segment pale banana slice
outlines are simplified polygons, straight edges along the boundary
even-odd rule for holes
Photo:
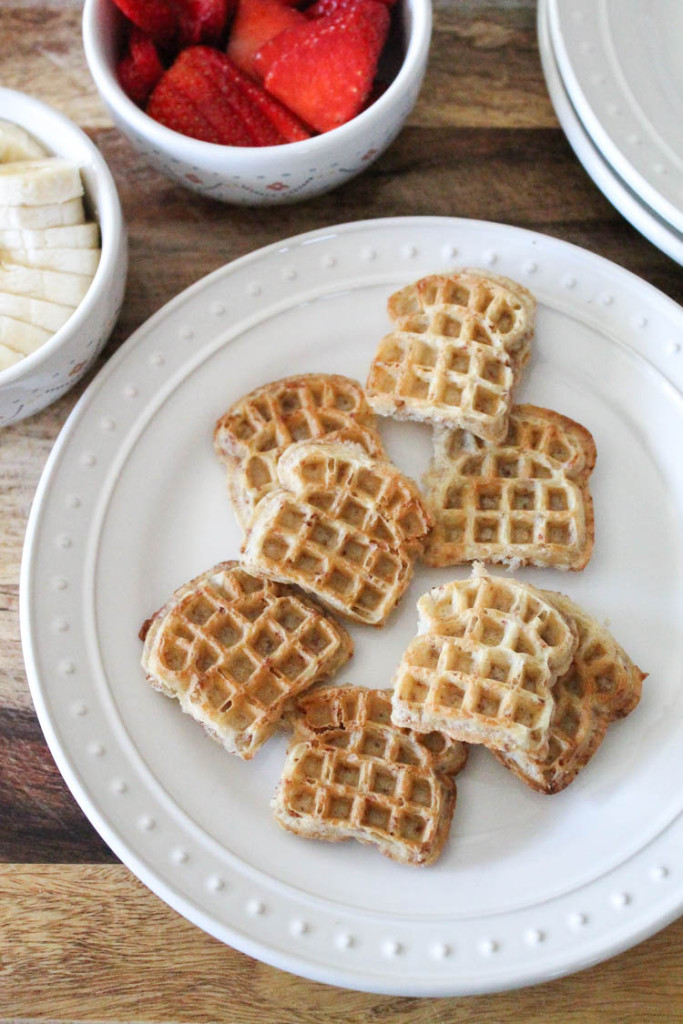
[[[4,345],[0,344],[0,370],[5,370],[24,358],[23,354],[18,353]]]
[[[75,307],[81,302],[87,292],[92,280],[90,276],[52,270],[46,270],[7,263],[0,263],[0,290]]]
[[[18,229],[41,230],[61,226],[70,226],[85,223],[85,214],[82,198],[78,197],[64,202],[50,203],[40,206],[19,205],[13,206],[0,206],[0,229]]]
[[[23,355],[27,355],[33,352],[54,334],[42,328],[0,314],[0,344]]]
[[[73,315],[74,311],[73,307],[39,299],[31,298],[25,295],[0,291],[0,315],[10,317],[43,328],[48,331],[55,332]]]
[[[29,133],[19,126],[6,120],[0,120],[0,162],[8,162],[40,158],[47,155],[45,148],[32,137]]]
[[[56,157],[47,157],[42,159],[27,161],[18,161],[0,165],[0,205],[14,206],[19,205],[39,206],[54,203],[61,203],[84,195],[79,166],[71,161]]]
[[[51,248],[66,249],[70,248],[95,249],[99,248],[99,226],[93,222],[43,229],[30,229],[12,228],[0,229],[0,248],[7,249],[16,249],[25,248],[34,249]]]
[[[0,259],[23,266],[44,269],[51,269],[64,272],[93,276],[99,263],[100,253],[98,249],[52,249],[48,248],[34,249],[0,249]]]

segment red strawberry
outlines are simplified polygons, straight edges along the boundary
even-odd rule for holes
[[[258,146],[280,144],[309,137],[310,133],[296,118],[233,64],[227,56],[212,48],[200,46],[185,49],[159,82],[151,96],[147,109],[149,115],[172,129],[201,140],[236,146]]]
[[[316,0],[313,4],[305,9],[305,14],[309,17],[314,18],[318,18],[335,13],[343,9],[347,9],[358,1],[356,0]],[[381,0],[387,7],[391,7],[395,4],[396,0]]]
[[[216,144],[250,146],[252,140],[238,119],[229,108],[219,129],[207,119],[181,89],[177,87],[174,81],[165,75],[161,80],[152,94],[146,112],[160,123],[173,130],[193,138]]]
[[[358,2],[358,0],[315,0],[317,1],[305,9],[305,13],[307,17],[315,19],[337,13],[342,10],[347,10]],[[392,7],[396,0],[380,0],[388,7]]]
[[[289,110],[284,107],[231,61],[228,57],[215,50],[205,50],[204,56],[206,71],[213,73],[215,82],[220,81],[225,94],[229,95],[231,102],[241,107],[245,119],[249,120],[246,111],[248,103],[253,111],[251,117],[254,122],[258,122],[257,110],[283,137],[277,141],[291,142],[309,138],[311,133]],[[269,144],[264,139],[254,143],[260,145]]]
[[[180,33],[180,43],[181,47],[205,43],[216,44],[220,41],[226,27],[228,19],[235,6],[235,0],[172,0],[177,11]]]
[[[306,15],[310,18],[317,19],[337,12],[341,9],[346,9],[356,3],[356,0],[318,0],[306,9]]]
[[[293,7],[287,6],[279,0],[238,0],[237,11],[231,30],[227,51],[228,57],[243,70],[254,77],[258,77],[254,64],[254,55],[264,44],[285,30],[307,22],[306,17]]]
[[[125,51],[117,66],[118,79],[126,95],[138,105],[143,106],[155,86],[163,74],[164,70],[156,47],[150,36],[131,24],[129,28],[128,38]]]
[[[322,133],[351,120],[363,107],[370,93],[379,58],[388,33],[390,17],[386,4],[379,0],[356,0],[335,12],[287,30],[266,43],[255,56],[255,66],[264,79],[266,89],[306,122]]]
[[[177,31],[177,18],[173,4],[164,0],[114,0],[115,4],[133,24],[151,36],[156,43],[166,43],[173,39]]]

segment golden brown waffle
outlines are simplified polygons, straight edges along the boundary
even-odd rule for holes
[[[504,751],[526,751],[530,756],[545,757],[549,743],[549,730],[554,704],[551,690],[556,677],[568,670],[577,644],[577,627],[535,588],[507,578],[476,574],[467,580],[452,582],[428,592],[418,603],[421,633],[408,646],[395,677],[392,718],[394,724],[423,731],[442,731],[450,737]]]
[[[579,642],[570,669],[555,682],[552,691],[555,704],[550,726],[550,739],[548,753],[542,758],[533,757],[522,751],[508,753],[494,752],[499,760],[533,788],[548,794],[560,792],[569,785],[598,749],[611,722],[628,714],[638,705],[645,675],[630,659],[607,629],[565,596],[544,590],[544,595],[566,617],[571,617],[577,625]]]
[[[375,417],[358,382],[339,375],[307,374],[283,379],[258,388],[236,402],[217,422],[214,432],[214,448],[219,458],[228,467],[228,491],[239,521],[246,528],[254,508],[264,495],[277,485],[276,466],[283,451],[294,442],[325,438],[359,443],[371,456],[380,457],[384,454],[381,439],[375,427]]]
[[[493,443],[502,441],[506,434],[513,391],[530,353],[536,309],[535,299],[526,289],[511,280],[475,270],[465,270],[458,273],[428,276],[389,297],[388,313],[395,329],[381,340],[370,370],[366,390],[370,406],[380,415],[438,423],[462,428]]]
[[[270,578],[297,584],[337,611],[357,621],[374,625],[382,625],[404,592],[412,575],[414,559],[421,551],[432,522],[415,485],[387,461],[371,459],[359,446],[327,441],[294,444],[282,455],[277,468],[280,487],[270,492],[257,506],[242,550],[245,566]]]
[[[142,664],[151,685],[169,696],[177,698],[183,710],[201,723],[209,734],[243,759],[249,759],[279,726],[292,698],[320,680],[328,678],[352,656],[353,644],[346,631],[310,599],[289,587],[258,578],[244,571],[237,562],[222,562],[177,590],[167,604],[143,625],[140,636],[144,641]]]
[[[436,733],[421,735],[391,725],[391,691],[350,687],[319,688],[296,701],[295,731],[272,804],[277,822],[286,829],[304,837],[336,841],[351,839],[377,846],[384,855],[400,862],[414,865],[431,864],[440,854],[448,835],[457,793],[451,776],[462,769],[468,756],[466,746]]]
[[[594,538],[593,503],[587,483],[596,461],[595,442],[587,429],[561,414],[528,404],[513,406],[507,436],[500,445],[485,442],[465,430],[434,429],[434,456],[424,479],[424,491],[436,523],[426,545],[424,559],[429,565],[442,567],[477,560],[516,566],[529,564],[576,570],[583,569],[591,556]]]

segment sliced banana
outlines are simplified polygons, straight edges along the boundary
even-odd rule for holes
[[[90,276],[23,266],[3,261],[0,265],[0,290],[19,295],[55,302],[76,308],[82,300],[87,292],[92,280]]]
[[[34,351],[51,337],[53,333],[37,326],[20,321],[7,316],[0,315],[0,344],[26,356]]]
[[[99,263],[100,255],[99,250],[93,249],[49,249],[27,249],[3,249],[0,253],[1,260],[28,267],[34,267],[42,269],[51,269],[64,272],[93,276]]]
[[[83,195],[83,188],[79,167],[71,161],[56,157],[47,157],[41,159],[0,164],[0,205],[15,206],[19,205],[40,206],[53,203],[61,203]]]
[[[47,155],[46,151],[43,146],[34,139],[29,133],[19,126],[5,120],[0,120],[0,162],[8,162],[40,158]]]
[[[79,167],[69,159],[47,155],[41,144],[22,128],[0,119],[0,371],[7,369],[40,347],[67,322],[88,292],[101,257],[99,226],[86,220],[83,198],[84,191]]]
[[[18,353],[4,345],[0,345],[0,370],[7,369],[25,357],[22,354]]]
[[[52,332],[58,331],[74,313],[73,307],[52,302],[28,297],[24,295],[5,292],[0,292],[0,315],[8,317],[41,327]]]
[[[82,198],[78,197],[67,201],[35,206],[24,205],[6,206],[0,205],[0,229],[17,229],[42,230],[56,227],[77,225],[85,223],[85,214]]]
[[[0,249],[36,249],[51,248],[66,249],[70,248],[95,249],[99,248],[99,228],[97,224],[92,222],[75,225],[42,229],[0,229]]]

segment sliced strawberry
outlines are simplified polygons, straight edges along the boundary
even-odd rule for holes
[[[388,33],[390,17],[387,7],[381,0],[356,0],[335,12],[290,29],[273,38],[258,51],[254,59],[257,70],[263,76],[265,88],[308,124],[321,133],[346,123],[361,111],[370,93],[379,58]]]
[[[317,1],[305,9],[305,14],[310,18],[315,19],[336,13],[341,10],[345,10],[357,3],[357,0],[315,0]],[[388,7],[392,7],[397,0],[380,0]]]
[[[310,18],[315,19],[329,15],[337,12],[341,9],[346,9],[357,0],[317,0],[312,5],[306,8],[305,13]]]
[[[225,31],[229,17],[235,6],[235,0],[173,0],[177,12],[180,34],[180,47],[185,47],[200,44],[218,44]]]
[[[240,111],[256,138],[255,145],[264,145],[298,141],[310,137],[310,132],[297,117],[284,107],[231,61],[229,57],[213,49],[201,48],[205,74],[211,75],[214,85],[219,84],[223,94],[234,107]],[[274,127],[281,138],[275,139],[269,138]]]
[[[199,140],[217,144],[250,146],[251,140],[238,118],[228,109],[223,125],[218,128],[208,121],[181,89],[165,75],[161,80],[152,94],[146,112],[156,120],[167,127],[182,134]]]
[[[258,77],[254,64],[254,54],[268,41],[286,30],[307,22],[306,16],[293,7],[287,6],[279,0],[238,0],[237,9],[231,30],[227,51],[228,57],[241,69],[254,77]]]
[[[124,91],[131,100],[140,106],[144,105],[153,89],[164,73],[164,69],[156,47],[150,36],[131,24],[129,29],[125,52],[117,65],[117,76]]]
[[[277,130],[286,142],[302,141],[311,137],[311,131],[288,109],[271,96],[257,83],[253,81],[245,75],[241,75],[239,83],[240,91],[267,119]],[[238,72],[237,67],[233,71]]]
[[[163,44],[167,43],[175,37],[178,26],[177,16],[173,4],[167,0],[114,0],[115,4],[132,23],[152,37],[155,42]]]
[[[255,146],[274,145],[309,137],[309,133],[300,122],[232,63],[227,56],[212,48],[200,46],[185,49],[157,85],[148,104],[147,113],[168,127],[197,139],[233,146]]]

